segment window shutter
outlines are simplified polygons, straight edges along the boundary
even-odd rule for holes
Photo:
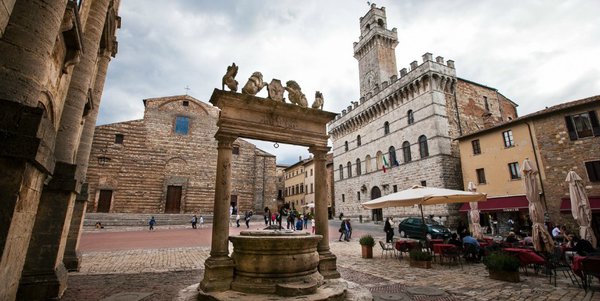
[[[572,122],[571,116],[565,116],[565,120],[569,135],[570,140],[577,140],[577,134],[575,130],[574,124]]]
[[[600,136],[600,127],[597,116],[595,111],[589,111],[590,121],[591,121],[592,129],[594,136]]]

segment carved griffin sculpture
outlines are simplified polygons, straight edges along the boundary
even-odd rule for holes
[[[263,77],[261,72],[254,72],[248,80],[248,81],[242,89],[242,93],[252,95],[256,95],[262,88],[266,86],[266,83],[263,82]]]
[[[232,65],[227,67],[227,71],[225,75],[223,76],[222,81],[222,90],[224,90],[225,84],[232,92],[237,92],[238,86],[238,82],[234,79],[237,74],[238,70],[238,66],[234,63],[232,63]]]
[[[302,92],[300,87],[295,81],[291,80],[286,82],[286,85],[285,89],[288,93],[288,95],[290,102],[298,105],[302,107],[308,107],[308,103],[306,97]]]

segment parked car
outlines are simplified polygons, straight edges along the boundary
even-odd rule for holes
[[[399,223],[399,229],[398,229],[400,237],[411,237],[433,239],[444,239],[449,238],[451,234],[450,230],[446,227],[431,219],[425,219],[426,231],[425,238],[424,236],[423,225],[423,221],[421,217],[408,217]]]

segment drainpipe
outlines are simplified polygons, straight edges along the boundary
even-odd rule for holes
[[[537,167],[538,171],[540,171],[540,167],[537,154],[536,148],[533,137],[531,129],[531,126],[528,121],[524,123],[528,126],[528,130],[533,150],[535,162]],[[539,179],[541,188],[546,212],[548,212],[546,198],[541,172],[539,172]]]

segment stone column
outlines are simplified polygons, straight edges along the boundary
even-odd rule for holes
[[[93,104],[91,109],[86,116],[77,155],[77,179],[84,179],[86,175],[94,132],[103,90],[105,82],[108,65],[111,59],[111,52],[102,48],[98,56],[97,68],[93,91]],[[81,235],[85,213],[87,205],[87,188],[87,184],[82,184],[85,186],[75,199],[75,204],[73,212],[63,260],[66,268],[70,271],[79,271],[81,257],[78,251],[78,242]]]
[[[60,298],[67,286],[67,271],[62,261],[75,198],[75,191],[79,191],[79,181],[75,180],[76,165],[57,162],[52,179],[44,188],[39,203],[32,235],[29,244],[17,295],[18,300],[43,300]]]
[[[326,279],[340,278],[340,274],[337,270],[336,263],[336,256],[330,251],[329,242],[329,232],[327,208],[327,191],[326,176],[327,178],[326,161],[327,153],[330,148],[321,146],[313,146],[308,149],[313,155],[315,170],[314,180],[315,186],[315,204],[316,226],[316,234],[324,236],[317,247],[320,256],[319,271]]]
[[[82,117],[84,112],[84,108],[88,98],[88,91],[94,78],[94,72],[96,65],[101,36],[103,31],[110,0],[93,0],[83,34],[83,48],[85,52],[81,57],[81,61],[75,66],[67,94],[64,108],[61,115],[60,124],[56,140],[55,154],[58,161],[72,164],[76,162],[76,156],[82,131]]]
[[[76,157],[83,128],[82,124],[85,104],[88,100],[88,91],[94,77],[100,40],[106,19],[108,7],[110,0],[93,0],[83,35],[83,48],[85,52],[81,57],[80,63],[75,66],[61,115],[59,128],[56,139],[55,156],[57,161],[52,180],[44,187],[40,201],[20,283],[17,298],[24,300],[57,299],[61,297],[67,285],[67,272],[63,262],[63,258],[71,220],[75,198],[80,189],[82,179],[81,174],[77,172]]]
[[[205,264],[204,278],[200,283],[200,289],[205,292],[229,290],[233,279],[234,265],[233,261],[229,256],[228,246],[229,230],[229,215],[231,184],[231,168],[232,144],[237,137],[218,134],[214,137],[218,140],[218,153],[214,205],[212,236],[210,257],[206,259]]]
[[[2,24],[0,43],[0,137],[2,143],[0,150],[0,228],[0,280],[0,300],[15,300],[25,258],[25,254],[30,240],[41,191],[46,177],[54,168],[51,149],[55,138],[54,126],[44,116],[44,110],[37,107],[52,70],[48,66],[65,12],[67,1],[7,1],[8,24]]]

